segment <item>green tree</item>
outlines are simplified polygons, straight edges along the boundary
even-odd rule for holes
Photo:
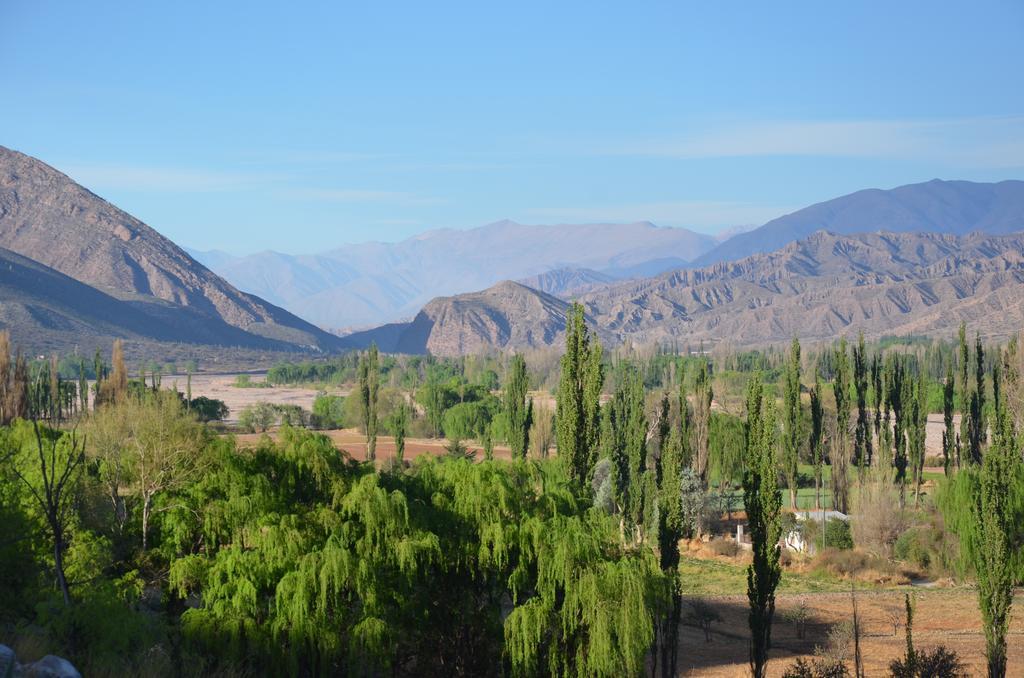
[[[43,519],[52,542],[55,578],[65,606],[71,605],[71,594],[65,566],[68,533],[73,517],[73,503],[84,466],[83,446],[73,433],[67,434],[41,428],[35,420],[30,424],[22,420],[18,423],[22,430],[19,438],[25,442],[15,454],[13,471],[27,489]],[[32,428],[32,441],[28,443],[27,426]]]
[[[926,429],[928,409],[927,404],[927,381],[922,368],[912,387],[912,395],[909,412],[908,441],[908,458],[911,468],[915,497],[915,506],[919,506],[921,484],[923,480],[923,475],[925,456]]]
[[[811,420],[809,446],[812,462],[814,466],[815,482],[815,509],[821,509],[822,472],[824,460],[823,447],[824,421],[824,412],[822,400],[822,386],[820,373],[816,368],[815,373],[815,383],[810,393],[810,412]]]
[[[376,458],[376,442],[378,430],[378,410],[379,380],[380,376],[378,351],[375,343],[371,343],[366,355],[361,358],[359,366],[359,391],[362,408],[362,422],[367,442],[367,460],[373,462]]]
[[[782,468],[789,490],[791,508],[797,510],[798,473],[799,452],[802,435],[802,422],[800,372],[800,356],[801,350],[799,341],[793,338],[785,370],[783,430]]]
[[[596,459],[596,452],[600,431],[600,395],[603,384],[602,350],[599,342],[586,327],[583,306],[574,302],[567,315],[566,334],[566,350],[561,360],[561,371],[556,401],[556,437],[558,454],[570,470],[570,477],[582,486],[587,482]]]
[[[987,667],[990,678],[1003,678],[1006,674],[1006,635],[1013,595],[1014,574],[1011,562],[1011,551],[1019,547],[1012,544],[1009,537],[1016,531],[1016,512],[1012,502],[1014,495],[1012,483],[1020,477],[1021,453],[1013,430],[1004,413],[998,413],[993,424],[996,428],[995,442],[984,456],[979,478],[977,495],[973,506],[977,547],[973,552],[979,599],[986,642]]]
[[[842,338],[833,356],[834,380],[834,389],[837,417],[836,435],[832,446],[831,471],[834,506],[837,511],[848,513],[848,484],[846,471],[849,461],[849,437],[851,404],[850,399],[850,367],[846,339]]]
[[[952,362],[947,365],[947,369],[943,389],[943,411],[944,427],[942,441],[944,468],[945,475],[949,478],[954,462],[959,468],[959,460],[957,456],[958,448],[954,423],[954,383]]]
[[[395,458],[400,462],[404,461],[405,439],[409,422],[409,409],[404,398],[395,409],[389,419],[388,425],[394,439],[395,451]]]
[[[532,424],[533,406],[532,399],[528,398],[529,379],[525,359],[521,354],[515,354],[512,358],[509,368],[503,396],[503,408],[508,427],[508,441],[513,458],[525,458],[529,447],[529,435]]]
[[[853,372],[857,403],[857,417],[855,429],[853,463],[859,467],[871,465],[873,452],[867,402],[869,383],[868,364],[863,333],[859,333],[857,345],[853,348]]]
[[[694,472],[700,480],[703,491],[707,492],[709,485],[711,409],[714,394],[707,361],[702,359],[695,376],[693,405],[692,410],[692,423],[689,427],[691,432],[692,440],[691,447]],[[681,389],[680,393],[681,407],[685,407],[686,399],[682,389],[685,380],[681,380]]]
[[[771,630],[775,608],[775,591],[781,576],[779,539],[781,534],[781,497],[777,486],[776,439],[776,423],[772,403],[764,397],[763,387],[759,376],[755,375],[748,384],[747,391],[746,455],[747,463],[743,481],[744,498],[752,544],[753,559],[747,570],[747,593],[750,609],[748,621],[752,636],[750,648],[750,667],[755,678],[765,677],[771,641]]]

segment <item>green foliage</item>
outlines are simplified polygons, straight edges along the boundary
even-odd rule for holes
[[[561,360],[561,370],[556,403],[556,437],[559,456],[570,470],[569,474],[581,487],[588,481],[596,459],[597,444],[600,433],[600,396],[604,379],[601,345],[586,326],[583,307],[575,302],[568,313],[566,329],[566,350]]]
[[[321,392],[315,397],[312,409],[315,425],[321,428],[334,429],[343,427],[345,422],[344,397]]]
[[[525,458],[529,445],[529,434],[532,423],[533,413],[533,405],[527,394],[529,383],[525,360],[521,354],[515,354],[511,361],[502,401],[503,411],[507,425],[507,437],[513,458]]]
[[[754,678],[762,678],[765,674],[771,640],[771,629],[775,607],[775,591],[781,577],[779,537],[781,533],[781,498],[777,487],[776,438],[776,423],[772,403],[765,399],[760,379],[756,374],[749,382],[747,396],[746,447],[746,468],[743,481],[744,498],[752,544],[752,562],[747,569],[747,594],[750,607],[749,624],[751,630],[750,665]]]
[[[366,355],[359,362],[359,372],[358,395],[361,406],[362,424],[367,440],[367,460],[372,462],[376,457],[376,442],[378,429],[379,369],[378,351],[375,343],[372,343]]]
[[[783,415],[783,440],[781,465],[791,496],[791,505],[795,510],[796,504],[799,452],[803,434],[801,402],[800,367],[800,342],[795,338],[791,345],[789,357],[786,364],[785,375]]]

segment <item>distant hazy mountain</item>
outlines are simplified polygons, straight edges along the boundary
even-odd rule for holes
[[[737,235],[691,262],[697,266],[734,260],[754,254],[772,251],[819,230],[842,234],[864,233],[879,231],[902,232],[932,232],[962,235],[975,231],[993,234],[1005,234],[1024,230],[1024,181],[1010,180],[997,183],[977,183],[965,181],[944,181],[936,179],[925,183],[907,185],[889,190],[868,189],[816,204],[773,220],[758,228]]]
[[[252,292],[324,327],[340,328],[369,325],[413,316],[431,298],[487,287],[503,279],[522,279],[562,268],[588,268],[618,277],[628,277],[635,268],[647,275],[675,268],[714,247],[715,238],[680,228],[662,228],[646,222],[629,224],[527,225],[503,221],[468,230],[445,229],[430,231],[397,243],[363,243],[313,255],[288,255],[270,251],[237,258],[225,258],[222,253],[192,253],[240,289]]]
[[[1024,234],[1004,236],[889,233],[842,235],[821,231],[769,254],[759,254],[737,261],[601,287],[580,297],[590,319],[605,341],[613,343],[704,342],[745,346],[787,341],[793,337],[826,340],[863,331],[868,337],[893,334],[951,335],[962,320],[988,337],[1007,337],[1024,327]],[[514,283],[502,283],[485,291],[435,300],[426,306],[411,325],[389,327],[390,336],[404,338],[392,346],[406,352],[428,352],[440,355],[549,346],[560,341],[560,322],[564,322],[565,302]],[[358,335],[361,343],[380,336],[377,330]]]
[[[11,285],[0,304],[16,304],[31,317],[33,308],[43,308],[38,293],[33,297],[32,275],[39,276],[39,289],[50,289],[54,314],[40,313],[36,330],[64,328],[57,316],[89,318],[91,313],[103,312],[102,332],[188,342],[287,350],[333,350],[343,347],[342,341],[284,310],[237,289],[200,264],[164,236],[38,160],[0,146],[0,247],[42,265],[35,267],[11,256],[3,261],[9,270],[18,270],[16,278],[24,295],[16,295]],[[9,321],[4,324],[17,333],[23,329]],[[147,318],[152,327],[140,326],[138,318]],[[83,287],[91,288],[104,296],[91,296]]]
[[[517,281],[539,291],[561,298],[573,298],[581,294],[615,282],[617,278],[591,269],[581,268],[561,268]]]

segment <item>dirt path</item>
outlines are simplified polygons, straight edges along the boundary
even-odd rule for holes
[[[915,601],[914,639],[917,649],[929,649],[941,644],[959,653],[971,676],[985,675],[984,652],[985,645],[975,591],[967,588],[918,590],[912,591]],[[829,626],[852,619],[851,596],[847,593],[815,593],[802,595],[788,594],[778,596],[769,675],[777,678],[799,657],[812,660],[815,646],[825,644]],[[702,631],[691,625],[682,629],[679,651],[681,675],[719,678],[749,676],[748,657],[747,601],[744,595],[703,598],[717,609],[724,621],[713,626],[712,642],[706,642]],[[862,627],[861,646],[867,676],[888,676],[888,663],[905,652],[905,638],[902,624],[904,591],[857,592],[858,616]],[[1018,592],[1010,625],[1008,675],[1024,677],[1024,593]],[[796,626],[786,620],[786,612],[798,606],[802,599],[810,611],[804,640],[797,637]],[[891,614],[901,620],[894,636]],[[689,611],[684,603],[684,617]]]

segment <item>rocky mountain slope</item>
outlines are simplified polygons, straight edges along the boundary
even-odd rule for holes
[[[931,232],[964,235],[976,231],[992,234],[1006,234],[1024,230],[1024,181],[1010,180],[997,183],[978,183],[966,181],[944,181],[936,179],[925,183],[907,185],[888,190],[867,189],[813,205],[771,221],[758,228],[736,235],[692,262],[695,267],[735,260],[755,254],[773,251],[819,230],[842,234],[866,233],[879,231],[902,232]]]
[[[563,341],[568,303],[551,295],[512,281],[504,281],[483,291],[431,300],[410,323],[390,324],[377,329],[349,335],[348,339],[356,346],[363,347],[374,341],[383,351],[450,356],[555,345]],[[612,337],[601,333],[606,341]]]
[[[243,293],[199,263],[158,232],[94,194],[51,167],[27,155],[0,147],[0,246],[84,285],[112,300],[125,302],[116,308],[108,302],[100,305],[108,315],[104,332],[117,330],[119,313],[124,313],[123,332],[130,334],[140,329],[134,322],[139,312],[155,322],[161,317],[183,341],[291,350],[333,350],[341,347],[343,342],[305,321],[250,294]],[[93,311],[82,304],[88,294],[64,280],[53,289],[52,303],[64,305],[86,315]],[[1,301],[4,305],[30,303],[18,296],[5,296]],[[164,329],[157,324],[147,335],[164,337]],[[42,270],[23,265],[19,270],[26,275]],[[21,288],[26,294],[32,291],[30,284]]]
[[[519,280],[521,284],[557,297],[565,299],[575,298],[581,294],[603,287],[616,282],[616,278],[592,269],[580,268],[561,268]]]
[[[604,286],[580,297],[590,319],[606,342],[640,344],[674,341],[718,343],[746,346],[788,341],[793,336],[811,340],[826,340],[863,331],[868,337],[889,334],[951,334],[962,320],[986,336],[1009,336],[1024,327],[1024,235],[876,233],[847,236],[821,231],[774,252],[707,267],[671,272],[648,279]],[[564,302],[509,282],[482,292],[435,300],[402,332],[416,332],[417,341],[394,345],[402,351],[450,355],[490,349],[537,348],[556,344],[565,311]],[[365,343],[374,333],[362,334]]]
[[[254,293],[325,327],[340,328],[362,326],[411,317],[431,298],[487,287],[503,279],[521,279],[568,267],[605,271],[618,278],[657,273],[679,267],[717,244],[713,237],[678,228],[662,228],[646,222],[629,224],[527,225],[504,221],[469,230],[442,229],[430,231],[397,243],[363,243],[313,255],[288,255],[271,251],[239,258],[226,257],[223,252],[192,252],[195,256],[241,289]]]

